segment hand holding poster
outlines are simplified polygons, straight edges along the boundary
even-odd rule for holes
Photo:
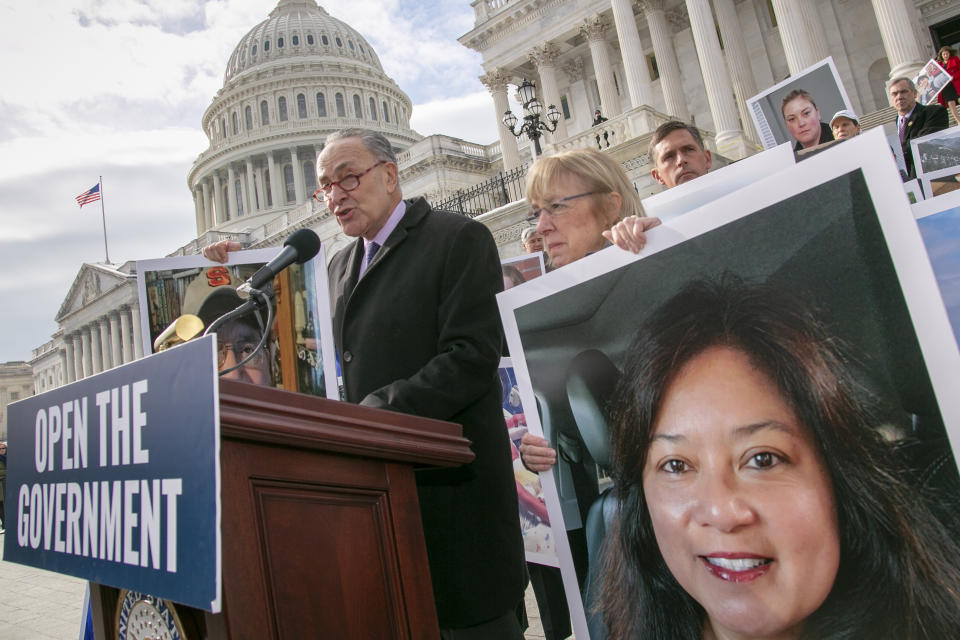
[[[935,567],[945,585],[959,577],[956,507],[941,500],[960,490],[951,444],[960,441],[960,400],[955,392],[960,357],[898,175],[881,132],[868,132],[651,231],[640,258],[610,248],[501,295],[500,305],[523,403],[540,402],[541,412],[528,418],[529,429],[586,442],[606,430],[610,454],[609,477],[620,500],[598,511],[597,485],[575,511],[587,514],[586,537],[607,548],[606,561],[591,557],[585,578],[592,601],[584,605],[568,586],[577,637],[590,637],[586,613],[597,605],[622,637],[648,637],[652,627],[685,628],[696,638],[709,623],[739,630],[761,623],[767,636],[782,632],[781,624],[802,625],[816,638],[841,627],[850,637],[906,633],[904,624],[918,624],[948,636],[960,611],[960,601],[952,590],[912,586],[943,607],[911,608],[902,601],[904,586],[878,569],[877,557]],[[585,424],[571,409],[570,374],[578,357],[599,352],[622,377],[606,407],[607,422]],[[769,344],[784,359],[775,378],[768,358],[731,326],[724,342],[698,337],[716,323],[701,314],[712,308],[726,311],[718,316],[757,337],[777,335]],[[696,487],[739,486],[748,481],[783,480],[788,493],[766,503],[746,493],[681,493]],[[850,541],[869,538],[889,522],[891,512],[910,525],[899,529],[892,545],[878,544],[865,551],[866,564]],[[833,401],[811,390],[829,377],[823,388],[856,391],[855,412],[836,422]],[[560,505],[549,505],[566,584],[577,585],[575,569],[567,564]],[[737,617],[722,592],[733,583],[775,608],[746,606]],[[712,512],[734,519],[738,514],[708,506],[735,502],[752,518],[726,525],[703,519]],[[677,527],[681,504],[698,505],[696,527]],[[577,474],[586,462],[560,459],[554,475]],[[697,530],[727,536],[721,546],[691,537]],[[857,585],[895,583],[898,588],[866,594]],[[797,362],[798,355],[816,353],[817,366]],[[829,351],[839,344],[852,356],[840,359]],[[766,540],[764,549],[750,547],[749,536]],[[648,385],[635,386],[653,371],[660,372]],[[680,380],[699,383],[675,393]],[[717,353],[727,358],[695,368]],[[817,548],[814,557],[790,550]],[[851,482],[874,488],[848,491]],[[671,354],[648,366],[655,353]],[[784,602],[801,605],[787,612]]]

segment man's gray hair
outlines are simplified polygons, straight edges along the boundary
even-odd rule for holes
[[[348,138],[359,138],[364,145],[378,161],[390,162],[396,164],[396,156],[388,139],[378,132],[372,130],[360,128],[347,128],[335,132],[327,136],[326,141],[326,145],[338,140]]]
[[[907,77],[897,77],[890,81],[888,88],[903,82],[906,82],[912,91],[917,91],[916,87],[912,79]]]

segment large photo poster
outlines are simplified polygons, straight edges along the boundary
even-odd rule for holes
[[[600,609],[627,610],[640,598],[633,592],[619,600],[617,586],[634,560],[603,561],[603,549],[617,522],[644,523],[635,542],[663,560],[685,597],[711,602],[698,588],[701,571],[717,582],[757,582],[789,565],[804,575],[837,575],[819,585],[822,607],[838,606],[831,586],[868,579],[857,571],[841,571],[824,540],[849,538],[845,518],[862,508],[862,495],[845,490],[846,474],[863,474],[866,483],[879,482],[857,457],[861,448],[880,447],[909,469],[909,486],[883,497],[904,510],[919,509],[941,524],[938,544],[947,544],[960,533],[955,506],[940,501],[960,489],[953,449],[960,440],[960,356],[923,245],[882,131],[860,136],[648,232],[648,244],[638,258],[612,247],[501,295],[500,306],[523,405],[539,404],[539,414],[527,413],[528,429],[544,435],[559,452],[554,470],[559,500],[548,503],[577,638],[604,638]],[[738,468],[738,477],[797,460],[801,454],[783,452],[801,440],[808,444],[805,460],[821,456],[824,466],[786,490],[775,502],[798,507],[769,517],[797,535],[798,544],[819,550],[815,556],[738,557],[691,554],[697,569],[687,577],[683,557],[688,531],[672,519],[670,489],[702,469],[717,451],[696,448],[717,442],[711,432],[688,432],[683,425],[761,405],[778,419],[746,413],[729,421],[739,426],[725,435],[735,439],[762,434],[763,444],[724,468]],[[787,358],[784,365],[802,388],[813,388],[831,376],[848,381],[863,417],[836,426],[850,437],[843,445],[809,443],[825,436],[821,421],[794,417],[794,426],[780,411],[792,404],[770,387],[769,372],[754,378],[754,363],[765,356],[734,349],[703,350],[723,359],[690,356],[689,362],[706,363],[696,369],[670,370],[677,347],[669,342],[710,325],[708,309],[724,308],[747,324],[766,317],[768,324],[751,330],[777,336],[774,351],[781,354],[814,354],[825,345],[838,350],[828,375],[817,362]],[[647,508],[621,519],[618,491],[627,492]],[[676,376],[690,382],[680,393],[657,385]],[[829,512],[812,507],[825,501],[837,504],[842,523],[833,522]],[[764,392],[746,401],[743,380]],[[814,496],[809,512],[796,506],[804,495]],[[923,496],[917,504],[902,504],[901,495]],[[620,454],[625,476],[611,473]],[[811,399],[810,414],[829,410]],[[668,429],[651,415],[671,416]],[[649,385],[631,386],[658,371]],[[640,443],[630,435],[643,432],[651,439]],[[569,543],[582,535],[586,539],[582,549]],[[836,554],[848,558],[851,550],[841,545]],[[658,346],[669,357],[652,360]],[[651,413],[643,414],[643,402],[653,402]],[[792,444],[770,445],[784,435]],[[678,619],[662,624],[690,624]]]
[[[515,479],[520,507],[520,518],[526,558],[528,562],[557,567],[558,563],[554,537],[550,524],[541,478],[535,473],[525,468],[520,460],[519,449],[521,439],[527,431],[526,414],[520,398],[520,394],[512,364],[510,358],[501,358],[499,373],[503,395],[502,403],[505,422],[510,437]]]
[[[956,339],[960,340],[960,190],[915,204],[912,208],[930,260]]]
[[[829,57],[748,99],[747,104],[764,148],[769,149],[786,142],[806,148],[819,144],[822,135],[832,141],[832,134],[829,129],[829,122],[833,115],[843,109],[852,110],[852,105],[838,74],[832,57]]]
[[[274,278],[270,313],[273,317],[267,341],[258,349],[268,313],[262,306],[254,313],[248,313],[218,329],[221,371],[233,367],[248,356],[249,360],[230,375],[242,380],[339,400],[324,254],[322,246],[317,256],[301,265],[293,264]],[[153,353],[200,335],[217,318],[243,303],[235,289],[258,269],[278,254],[279,248],[230,252],[227,264],[215,263],[201,256],[187,256],[138,261],[137,270],[144,353]]]

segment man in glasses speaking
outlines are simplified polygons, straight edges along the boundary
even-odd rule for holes
[[[328,269],[335,345],[341,368],[346,401],[461,424],[476,459],[457,469],[426,469],[417,472],[418,494],[441,637],[445,640],[484,638],[523,640],[517,610],[522,605],[526,580],[524,554],[508,433],[504,428],[498,368],[503,336],[495,296],[504,287],[495,241],[487,228],[463,215],[433,210],[424,198],[403,201],[395,154],[386,137],[366,129],[347,129],[329,135],[316,163],[319,188],[312,197],[326,204],[345,234],[358,239],[332,257]],[[224,263],[228,252],[242,247],[224,240],[203,250],[207,257]]]
[[[345,234],[358,239],[331,258],[329,273],[335,339],[347,401],[461,424],[477,458],[460,469],[418,471],[418,493],[442,638],[483,637],[523,640],[515,610],[521,604],[526,580],[516,494],[507,432],[503,425],[497,369],[501,348],[501,327],[495,296],[504,287],[494,238],[485,226],[462,215],[436,211],[422,198],[403,201],[394,151],[385,137],[369,130],[349,129],[330,135],[317,159],[318,197],[324,201]]]

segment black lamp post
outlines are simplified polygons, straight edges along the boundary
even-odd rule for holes
[[[505,127],[517,138],[525,134],[533,142],[536,156],[540,156],[542,152],[539,140],[542,135],[542,131],[554,132],[561,117],[561,113],[554,104],[549,105],[546,117],[550,125],[543,122],[540,118],[543,107],[536,97],[535,86],[527,79],[517,88],[523,104],[524,114],[523,122],[519,131],[514,130],[519,118],[510,111],[506,111],[502,120]]]

